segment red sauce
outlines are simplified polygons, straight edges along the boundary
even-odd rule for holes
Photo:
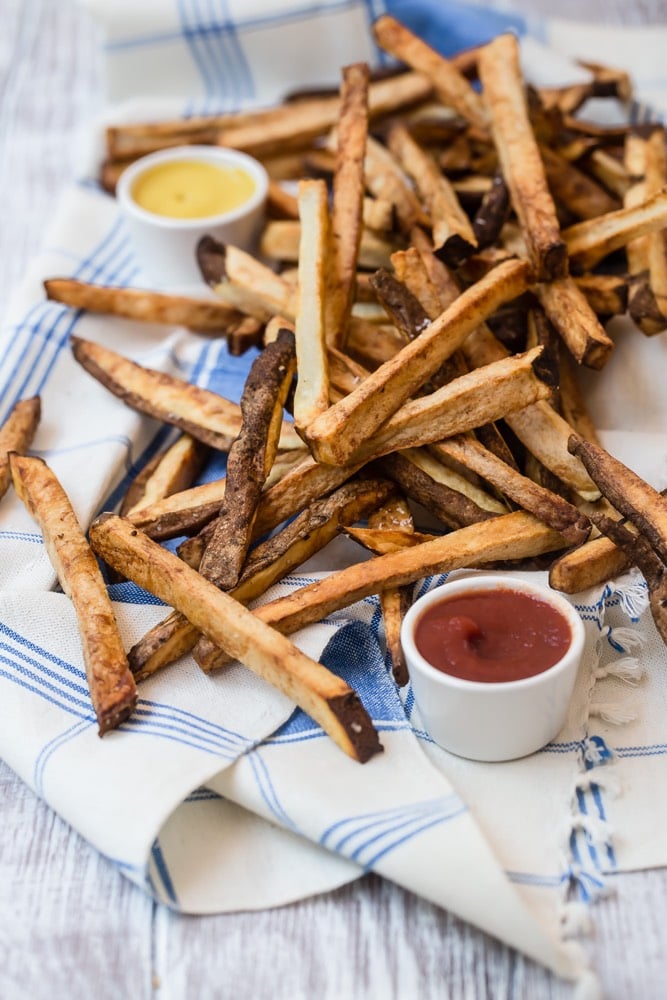
[[[526,678],[541,673],[559,661],[567,650],[572,638],[569,624],[562,614],[545,601],[526,593],[506,589],[473,592],[446,598],[430,606],[417,622],[415,633],[416,646],[423,657],[437,669],[456,677],[473,681],[504,682]]]

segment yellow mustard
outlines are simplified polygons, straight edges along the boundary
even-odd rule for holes
[[[137,178],[132,188],[132,194],[136,203],[145,210],[158,215],[179,219],[205,218],[227,212],[239,207],[251,197],[255,189],[255,183],[248,173],[237,167],[229,167],[204,161],[179,159],[166,161],[149,168]]]

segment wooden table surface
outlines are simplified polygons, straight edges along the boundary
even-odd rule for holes
[[[198,918],[179,916],[159,907],[115,870],[35,796],[0,761],[0,999],[5,1000],[77,1000],[90,997],[174,1000],[193,998],[360,1000],[364,998],[438,1000],[504,1000],[509,997],[560,1000],[573,996],[571,987],[447,913],[372,875],[336,892],[275,910]],[[87,16],[66,0],[0,0],[0,186],[3,207],[0,228],[0,313],[40,239],[55,198],[74,170],[70,139],[98,108],[102,93],[96,31]],[[607,998],[657,1000],[667,995],[664,921],[667,917],[667,870],[615,876],[608,896],[594,906],[590,947]],[[667,22],[667,0],[562,0],[557,6],[545,0],[522,0],[513,7],[576,19],[621,24]]]

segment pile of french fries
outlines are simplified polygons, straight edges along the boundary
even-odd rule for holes
[[[239,405],[176,378],[147,369],[97,344],[72,336],[74,358],[124,404],[180,429],[182,436],[139,475],[117,514],[104,514],[89,528],[90,547],[111,569],[153,592],[174,609],[125,655],[111,635],[113,614],[94,558],[61,489],[44,463],[26,455],[36,425],[35,404],[24,403],[0,433],[0,483],[14,486],[41,526],[63,587],[77,606],[92,697],[103,733],[132,712],[137,682],[189,652],[206,672],[237,658],[292,698],[352,757],[363,762],[382,748],[372,722],[352,688],[293,646],[288,635],[369,595],[380,595],[387,647],[398,685],[408,681],[398,633],[414,582],[431,574],[480,565],[549,568],[551,586],[573,594],[636,564],[647,577],[656,624],[667,642],[667,500],[601,448],[577,381],[580,366],[602,370],[615,346],[604,326],[609,317],[628,312],[645,336],[667,330],[667,155],[663,128],[601,127],[585,119],[586,101],[601,95],[627,102],[632,87],[625,73],[589,63],[590,82],[542,91],[527,86],[520,69],[518,43],[510,34],[447,61],[389,15],[374,25],[377,43],[400,63],[395,72],[374,78],[362,63],[343,68],[339,93],[297,94],[277,108],[201,119],[110,128],[102,181],[110,191],[127,163],[158,148],[200,142],[237,147],[263,160],[272,178],[266,226],[256,255],[206,237],[196,250],[202,275],[218,296],[211,302],[131,289],[106,289],[58,277],[44,283],[48,297],[71,306],[225,335],[232,353],[259,347]],[[246,607],[343,531],[365,550],[363,561],[250,611]],[[226,478],[194,486],[210,448],[228,453]],[[181,538],[176,555],[159,543]]]

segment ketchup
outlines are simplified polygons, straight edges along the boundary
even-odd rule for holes
[[[430,606],[416,623],[415,642],[421,655],[438,670],[465,680],[497,683],[523,679],[541,673],[559,661],[567,650],[572,638],[570,626],[564,616],[549,603],[529,594],[509,589],[492,589],[447,597]]]

